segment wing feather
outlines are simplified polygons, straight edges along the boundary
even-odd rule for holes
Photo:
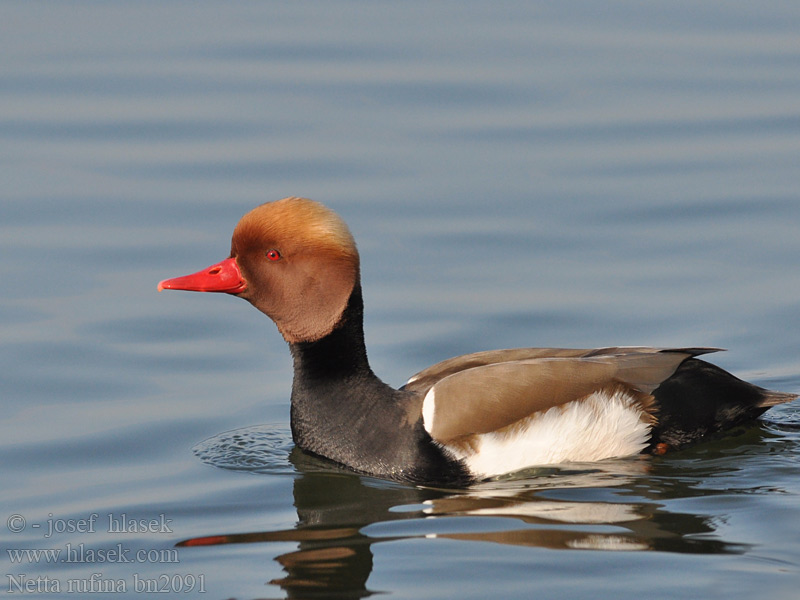
[[[531,356],[541,353],[540,357],[481,363],[488,358],[515,356],[514,351],[499,351],[466,356],[465,367],[457,370],[458,363],[445,364],[443,369],[436,371],[446,374],[429,385],[424,407],[426,429],[436,441],[446,443],[461,437],[498,430],[538,412],[584,398],[596,391],[614,385],[623,385],[639,394],[648,395],[676,370],[685,359],[710,349],[665,350],[645,348],[619,348],[598,350],[524,349]],[[432,382],[434,370],[421,371],[422,378],[411,381],[411,389],[419,381]],[[554,352],[555,356],[549,355],[545,352]]]

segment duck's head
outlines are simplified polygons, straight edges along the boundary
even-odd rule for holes
[[[197,273],[160,282],[157,288],[228,293],[244,298],[272,319],[285,339],[291,343],[317,340],[328,334],[339,324],[351,294],[359,279],[359,257],[353,237],[343,220],[331,210],[316,202],[302,198],[291,197],[261,205],[244,215],[234,230],[230,257]]]

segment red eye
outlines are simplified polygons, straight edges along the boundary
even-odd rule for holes
[[[276,261],[280,260],[281,256],[281,255],[279,251],[274,249],[271,249],[266,252],[266,257],[271,261]]]

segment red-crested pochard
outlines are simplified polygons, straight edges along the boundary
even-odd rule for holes
[[[230,257],[195,274],[161,281],[157,288],[229,293],[245,299],[273,320],[291,349],[294,367],[291,401],[291,430],[297,446],[363,473],[421,483],[459,485],[536,465],[589,461],[682,448],[708,435],[757,417],[770,407],[793,400],[797,395],[769,391],[741,380],[695,356],[715,350],[708,348],[663,349],[640,347],[589,349],[532,348],[488,351],[451,358],[417,373],[399,390],[386,385],[370,370],[364,340],[359,255],[348,227],[332,210],[308,199],[288,198],[259,206],[242,217],[233,234]]]

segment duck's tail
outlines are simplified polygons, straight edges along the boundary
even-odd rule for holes
[[[757,404],[762,407],[767,408],[790,402],[800,397],[796,394],[791,393],[779,392],[763,389],[761,401]]]

